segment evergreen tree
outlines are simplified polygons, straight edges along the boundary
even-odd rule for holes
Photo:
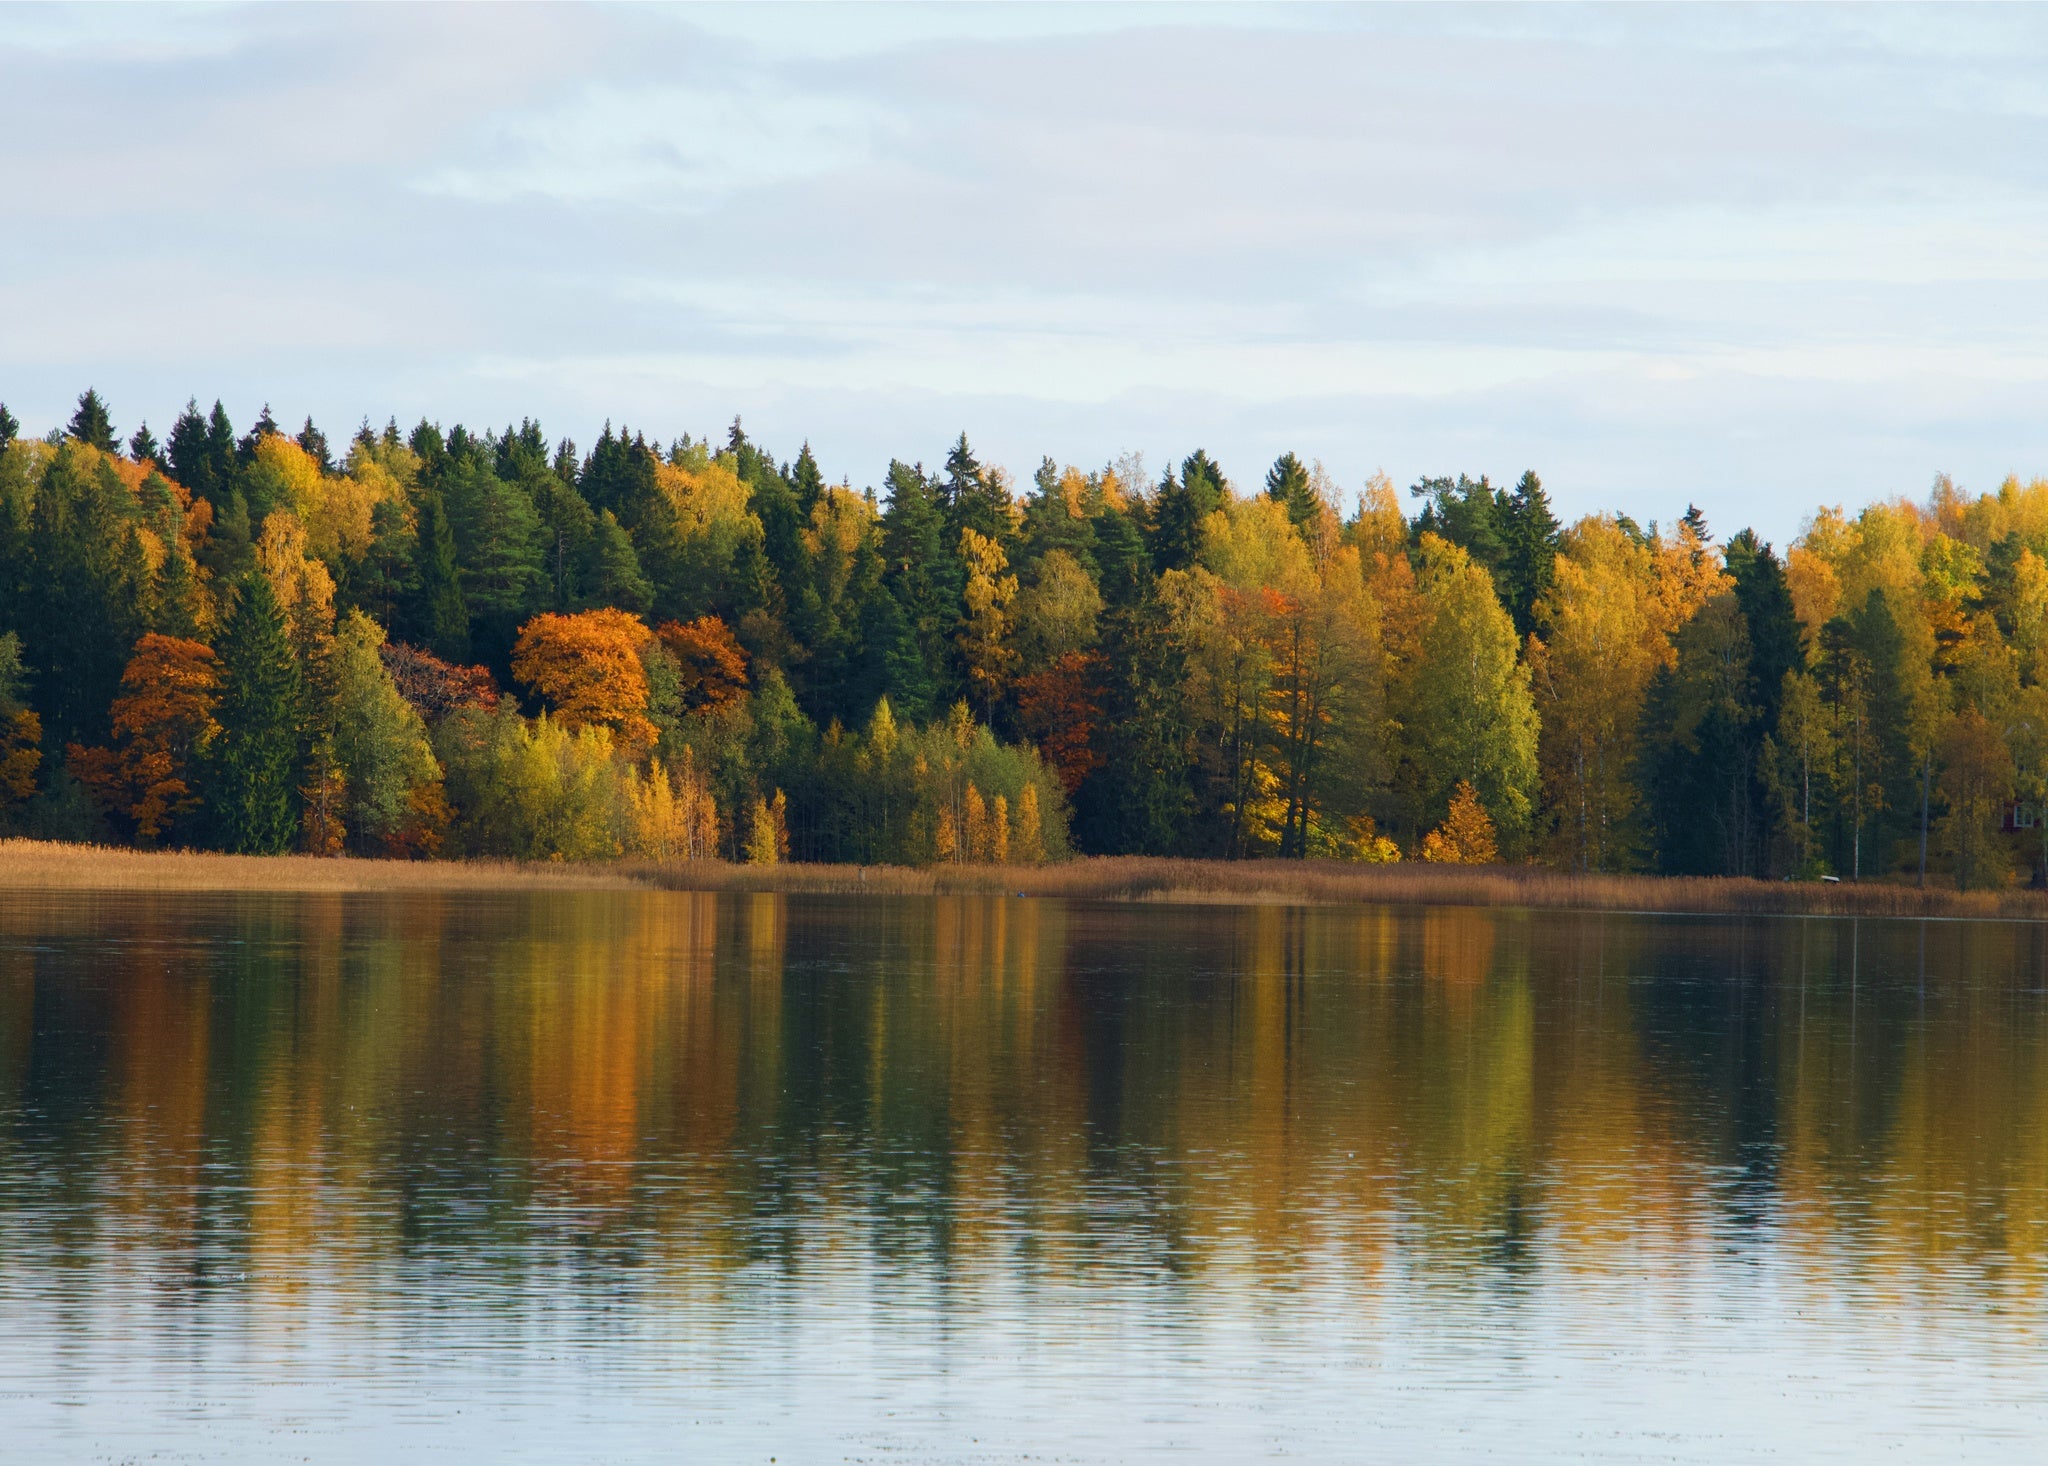
[[[590,607],[609,606],[644,614],[652,604],[653,591],[640,565],[630,538],[609,509],[596,517],[587,540],[580,580],[589,587],[585,603]]]
[[[1743,529],[1727,543],[1724,558],[1748,632],[1751,657],[1751,698],[1758,710],[1758,726],[1766,733],[1776,728],[1785,674],[1805,669],[1804,633],[1796,614],[1784,567],[1768,544],[1761,541],[1751,529]]]
[[[1911,827],[1918,812],[1918,766],[1911,747],[1911,706],[1906,684],[1905,638],[1882,592],[1872,588],[1861,606],[1839,615],[1822,628],[1818,671],[1826,694],[1835,707],[1844,787],[1834,812],[1834,861],[1837,871],[1852,878],[1884,872],[1891,864],[1895,841]]]
[[[1100,854],[1178,854],[1186,851],[1194,799],[1191,783],[1191,728],[1183,697],[1188,673],[1167,612],[1156,597],[1148,595],[1134,604],[1111,608],[1103,617],[1104,697],[1098,743],[1101,761],[1076,793],[1076,837],[1083,850]]]
[[[1501,525],[1507,511],[1507,494],[1494,488],[1484,475],[1475,481],[1462,474],[1455,479],[1444,477],[1422,479],[1410,489],[1411,496],[1425,500],[1424,507],[1411,526],[1418,540],[1423,533],[1433,533],[1464,549],[1476,563],[1498,578],[1507,551]]]
[[[20,424],[7,408],[4,402],[0,402],[0,451],[4,451],[7,446],[13,442],[19,432]]]
[[[435,655],[458,662],[468,659],[470,646],[469,613],[463,597],[453,534],[448,524],[445,506],[438,490],[430,487],[419,494],[416,504],[417,543],[414,555],[415,609],[412,624]]]
[[[824,480],[808,440],[803,444],[795,464],[783,475],[793,495],[798,512],[804,521],[808,522],[812,510],[823,495],[825,487]]]
[[[69,743],[104,744],[110,707],[133,644],[145,629],[145,558],[135,536],[137,505],[109,464],[86,464],[86,455],[67,445],[49,463],[37,493],[27,530],[25,589],[19,608],[24,645],[32,660],[37,701],[47,747],[59,751]]]
[[[890,500],[882,521],[884,580],[916,639],[930,683],[928,696],[934,706],[952,686],[950,633],[958,613],[960,587],[965,578],[956,553],[950,553],[941,512],[933,487],[919,467],[892,461],[888,474]],[[907,713],[910,704],[892,695],[892,703]]]
[[[323,473],[333,472],[334,464],[327,438],[315,425],[309,414],[296,440],[297,444],[318,464]]]
[[[242,580],[218,648],[223,686],[215,715],[220,728],[208,756],[209,805],[216,821],[216,835],[223,848],[240,853],[275,854],[290,849],[298,828],[302,685],[282,614],[265,576],[251,573]]]
[[[108,409],[95,390],[89,388],[79,399],[77,409],[67,429],[67,436],[111,454],[119,452],[120,444],[110,420]]]
[[[1003,546],[1006,553],[1014,542],[1015,530],[1011,514],[1012,504],[999,474],[979,464],[963,431],[948,455],[939,497],[945,518],[945,541],[948,546],[958,546],[962,529],[971,529]]]
[[[1319,505],[1308,470],[1290,450],[1276,460],[1265,479],[1266,496],[1285,507],[1291,522],[1299,529],[1315,518]]]
[[[1155,570],[1159,573],[1191,565],[1199,548],[1202,525],[1209,515],[1222,506],[1225,482],[1219,469],[1203,450],[1199,450],[1184,460],[1178,481],[1170,470],[1164,476],[1153,497],[1150,545]]]
[[[198,411],[195,399],[188,399],[187,405],[175,420],[167,442],[170,475],[196,496],[216,503],[221,487],[215,477],[209,451],[209,430],[207,418]]]
[[[1514,622],[1518,635],[1525,639],[1535,627],[1534,607],[1553,581],[1561,531],[1538,475],[1531,469],[1523,474],[1514,491],[1500,501],[1499,530],[1503,548],[1500,568],[1496,578],[1504,605]]]
[[[139,464],[152,465],[162,471],[167,471],[168,466],[160,446],[144,420],[131,438],[128,445],[130,458]]]
[[[271,413],[270,405],[266,402],[261,411],[258,420],[240,441],[237,448],[237,460],[244,468],[254,460],[257,447],[265,437],[282,432]]]
[[[1655,673],[1645,700],[1640,748],[1641,773],[1658,868],[1666,874],[1737,875],[1754,873],[1761,832],[1757,823],[1755,746],[1757,710],[1752,700],[1751,649],[1746,623],[1735,595],[1724,593],[1711,599],[1675,636],[1676,664]]]
[[[468,612],[471,654],[504,667],[519,626],[537,607],[537,594],[543,585],[540,526],[533,502],[522,486],[499,478],[490,456],[458,427],[450,436],[449,449],[436,483],[443,503],[442,520],[449,526],[454,543],[463,605]]]
[[[1153,561],[1147,549],[1142,528],[1136,517],[1121,507],[1106,504],[1091,518],[1098,586],[1108,606],[1133,608],[1154,584]]]

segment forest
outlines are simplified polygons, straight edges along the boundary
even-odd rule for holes
[[[1561,525],[1535,472],[1508,488],[1460,474],[1345,491],[1292,452],[1243,485],[1200,449],[1155,476],[1134,456],[1091,471],[1045,459],[1023,487],[958,439],[936,468],[894,460],[877,486],[826,483],[808,444],[783,462],[734,422],[723,443],[606,427],[587,452],[528,421],[496,431],[364,425],[345,443],[189,403],[160,442],[144,423],[123,441],[100,395],[87,390],[68,426],[34,438],[0,405],[0,833],[139,846],[396,857],[1028,864],[1093,853],[1360,861],[1539,862],[1574,871],[1933,881],[1969,890],[2048,877],[2048,480],[1971,496],[1939,477],[1926,500],[1816,509],[1783,556],[1748,529],[1718,539],[1696,507],[1668,526],[1608,513]]]

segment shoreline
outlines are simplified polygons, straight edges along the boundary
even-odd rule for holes
[[[1871,882],[1859,885],[1643,875],[1583,875],[1540,867],[1362,866],[1331,862],[1221,861],[1141,857],[1087,857],[1048,866],[949,866],[926,869],[788,864],[764,868],[715,862],[566,864],[490,860],[402,861],[298,855],[249,856],[187,851],[157,852],[9,839],[0,841],[0,888],[17,891],[284,892],[655,890],[840,895],[963,895],[1050,897],[1168,904],[1449,905],[1686,914],[1843,915],[2048,920],[2048,893],[2016,889],[1970,892]]]

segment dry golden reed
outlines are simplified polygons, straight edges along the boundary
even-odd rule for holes
[[[1578,874],[1540,868],[1096,857],[1038,866],[948,865],[925,869],[790,864],[742,865],[718,861],[624,862],[585,865],[474,861],[414,862],[307,856],[258,857],[196,852],[154,852],[0,839],[0,889],[252,891],[476,891],[535,889],[646,889],[895,895],[1017,895],[1122,901],[1206,903],[1455,905],[1701,913],[2048,918],[2048,894],[2033,891],[1967,892],[1884,883],[1830,885],[1737,879]]]

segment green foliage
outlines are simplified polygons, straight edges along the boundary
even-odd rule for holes
[[[385,639],[380,627],[359,612],[349,612],[337,629],[332,659],[334,682],[333,751],[347,785],[345,828],[361,848],[377,850],[401,831],[413,812],[415,793],[438,780],[440,775],[422,718],[400,695],[378,652]]]
[[[67,428],[67,435],[77,441],[107,453],[117,453],[120,447],[118,438],[112,426],[107,407],[95,390],[89,389],[79,398],[77,410]]]
[[[217,651],[221,666],[221,695],[215,716],[221,728],[209,751],[206,783],[218,839],[226,850],[272,855],[290,849],[299,826],[299,789],[303,684],[283,618],[266,578],[252,573],[240,585]]]
[[[1484,568],[1461,548],[1429,534],[1422,539],[1419,587],[1424,610],[1419,661],[1401,688],[1397,716],[1405,731],[1408,786],[1421,828],[1440,823],[1459,781],[1469,782],[1497,826],[1503,846],[1513,852],[1529,832],[1537,783],[1537,719],[1526,666],[1518,660],[1519,640]]]
[[[1198,450],[1153,482],[1135,458],[1089,472],[1043,459],[1022,502],[960,436],[935,474],[901,459],[869,490],[829,486],[808,442],[785,464],[734,423],[722,444],[606,427],[586,457],[526,419],[501,431],[362,425],[340,466],[310,419],[287,447],[268,409],[238,438],[222,407],[187,403],[161,444],[140,424],[120,455],[105,402],[88,390],[67,432],[24,441],[0,408],[0,631],[4,770],[13,827],[104,836],[64,748],[102,749],[122,669],[145,631],[211,645],[227,683],[202,774],[218,838],[235,849],[324,848],[556,857],[788,852],[794,859],[978,860],[1030,850],[1376,858],[1482,851],[1464,835],[1492,825],[1501,857],[1630,863],[1698,873],[1897,875],[1997,884],[2023,863],[2048,885],[2048,837],[2003,832],[2009,801],[2048,796],[2048,481],[1971,498],[1943,479],[1924,508],[1892,500],[1850,518],[1824,509],[1785,557],[1744,530],[1717,547],[1694,507],[1668,533],[1616,514],[1561,530],[1536,473],[1503,490],[1468,475],[1420,480],[1412,525],[1377,479],[1353,521],[1332,533],[1336,486],[1290,452],[1245,496]],[[610,743],[494,698],[516,636],[535,614],[606,610],[638,616],[645,700],[616,657],[598,683],[632,691]]]
[[[609,730],[596,727],[570,732],[545,716],[529,722],[507,707],[495,711],[465,710],[452,715],[435,731],[434,744],[445,766],[448,798],[458,812],[451,836],[453,853],[535,860],[595,860],[619,854],[627,808],[627,767],[613,757]]]

